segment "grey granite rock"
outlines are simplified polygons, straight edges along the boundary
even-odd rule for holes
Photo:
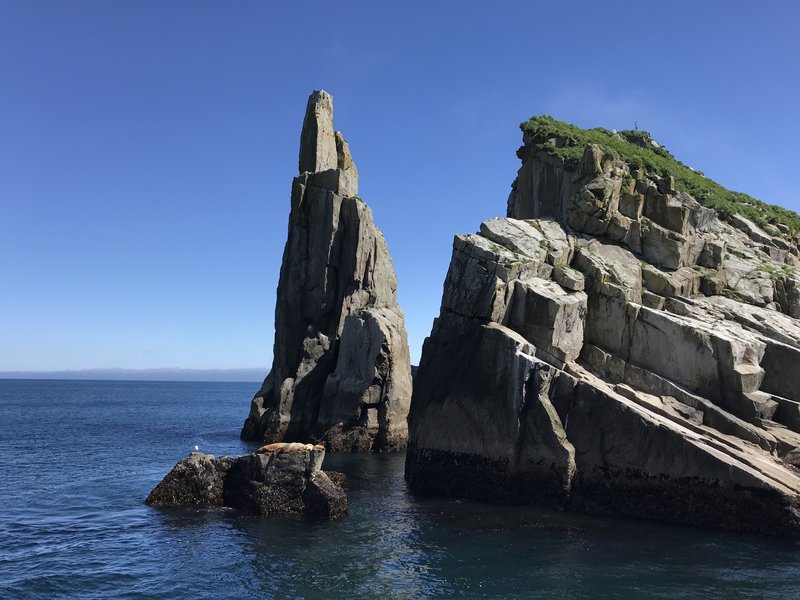
[[[288,237],[283,255],[275,315],[275,337],[272,369],[252,401],[250,413],[243,427],[242,438],[270,442],[314,439],[325,444],[332,451],[384,451],[404,448],[407,440],[407,416],[411,393],[411,372],[404,318],[396,299],[397,278],[382,232],[374,225],[371,210],[356,194],[358,173],[343,136],[334,130],[332,96],[322,91],[310,95],[301,137],[300,172],[293,182]]]
[[[314,173],[337,169],[339,165],[337,146],[333,123],[333,97],[323,90],[316,90],[309,96],[302,129],[299,160],[299,173],[308,172]]]
[[[558,156],[520,150],[523,163],[509,199],[509,218],[484,221],[478,234],[456,235],[439,316],[424,346],[411,406],[406,478],[415,492],[471,497],[500,502],[538,502],[597,514],[646,518],[800,538],[800,379],[800,326],[788,306],[797,306],[798,277],[791,253],[765,233],[742,222],[742,232],[722,222],[690,196],[675,190],[675,180],[631,171],[625,163],[590,145],[573,173]]]
[[[201,508],[216,508],[224,506],[223,493],[223,485],[225,477],[234,461],[231,457],[223,457],[217,458],[197,452],[191,452],[188,457],[180,461],[147,497],[146,503],[151,505],[168,507],[173,506]]]

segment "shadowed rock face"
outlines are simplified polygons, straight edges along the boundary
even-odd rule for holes
[[[384,451],[404,448],[407,441],[407,416],[411,393],[410,363],[403,314],[396,301],[397,280],[385,240],[373,221],[370,209],[358,196],[358,174],[345,139],[334,130],[332,97],[319,90],[310,96],[303,126],[299,159],[300,175],[293,180],[288,236],[284,251],[277,296],[273,367],[252,402],[250,413],[242,429],[242,438],[269,442],[318,440],[332,451]]]
[[[172,470],[152,491],[145,502],[150,505],[160,507],[208,509],[227,507],[251,514],[301,514],[322,519],[337,519],[347,514],[347,499],[343,488],[346,484],[341,474],[336,473],[332,480],[321,468],[325,453],[324,447],[302,444],[278,444],[262,447],[255,453],[238,457],[216,457],[196,452],[190,453],[188,457],[178,462]]]
[[[523,163],[509,199],[508,217],[484,221],[478,234],[456,235],[439,316],[423,348],[412,400],[406,478],[416,492],[472,497],[499,502],[533,502],[606,515],[641,517],[800,538],[800,328],[790,290],[797,289],[798,249],[765,232],[723,223],[690,196],[675,192],[670,179],[631,171],[625,163],[589,145],[576,171],[567,170],[558,156],[520,150]]]

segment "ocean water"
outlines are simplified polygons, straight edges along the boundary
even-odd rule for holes
[[[238,430],[257,384],[0,380],[0,598],[519,598],[800,598],[800,543],[633,521],[615,521],[525,507],[501,507],[465,501],[417,498],[409,494],[403,479],[403,455],[327,456],[325,467],[346,472],[351,483],[349,516],[340,522],[322,523],[296,518],[256,518],[225,512],[163,511],[142,504],[150,489],[195,446],[216,455],[244,453],[254,446],[238,440]]]

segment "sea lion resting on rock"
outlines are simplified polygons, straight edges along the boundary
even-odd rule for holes
[[[154,506],[202,509],[228,507],[249,514],[304,514],[313,518],[334,519],[347,515],[346,476],[334,473],[333,481],[321,468],[325,455],[325,447],[298,443],[275,443],[259,448],[256,452],[238,457],[215,457],[196,452],[179,462],[148,496],[146,503]]]
[[[265,445],[259,448],[255,452],[257,453],[282,452],[307,451],[324,451],[325,447],[321,445],[307,444],[293,442],[289,443],[283,442],[278,442]]]

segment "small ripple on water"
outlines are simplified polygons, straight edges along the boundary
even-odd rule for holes
[[[15,457],[4,469],[0,492],[6,503],[0,515],[0,597],[15,598],[273,598],[570,598],[792,598],[800,588],[800,544],[627,521],[610,521],[543,510],[411,497],[402,478],[403,456],[327,456],[325,468],[347,472],[351,481],[349,517],[337,523],[316,523],[297,518],[259,519],[223,512],[159,511],[141,504],[148,491],[196,444],[210,454],[240,454],[253,447],[238,440],[241,415],[254,386],[222,384],[123,384],[92,382],[60,382],[57,403],[45,400],[51,383],[31,382],[11,385],[0,381],[0,401],[11,437],[0,438],[0,454]],[[41,422],[54,423],[52,430],[42,431]]]

